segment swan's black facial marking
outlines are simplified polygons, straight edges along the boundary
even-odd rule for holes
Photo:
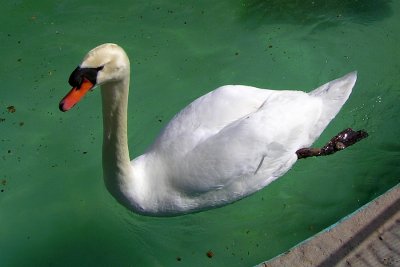
[[[68,81],[71,86],[80,89],[81,86],[83,82],[83,78],[85,78],[91,82],[94,86],[96,84],[97,76],[98,72],[104,68],[104,66],[102,66],[95,68],[81,68],[79,65],[71,74]]]

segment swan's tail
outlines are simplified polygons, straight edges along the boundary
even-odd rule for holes
[[[321,132],[328,124],[337,114],[340,110],[349,97],[351,93],[357,79],[357,73],[358,72],[354,71],[342,77],[327,83],[310,92],[309,91],[309,95],[322,99],[323,103],[323,110],[319,121],[317,126],[316,133]]]

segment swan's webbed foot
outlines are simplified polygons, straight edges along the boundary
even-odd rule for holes
[[[296,151],[298,159],[310,157],[315,156],[324,156],[332,154],[344,149],[354,144],[367,137],[368,133],[363,130],[355,131],[350,128],[344,130],[331,139],[326,145],[321,148],[302,148]]]
[[[323,151],[319,148],[302,148],[296,151],[296,152],[298,159],[300,159],[310,157],[317,156],[321,156],[321,153]]]

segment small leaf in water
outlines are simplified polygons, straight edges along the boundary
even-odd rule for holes
[[[16,110],[15,106],[9,106],[8,105],[7,110],[9,113],[13,113],[17,111]]]
[[[206,254],[208,258],[212,258],[214,255],[214,254],[210,249]]]

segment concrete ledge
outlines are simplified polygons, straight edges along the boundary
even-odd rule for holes
[[[321,267],[336,266],[400,266],[400,184],[393,188],[326,230],[318,234],[302,243],[285,253],[259,265],[260,267],[305,266],[317,266]]]

